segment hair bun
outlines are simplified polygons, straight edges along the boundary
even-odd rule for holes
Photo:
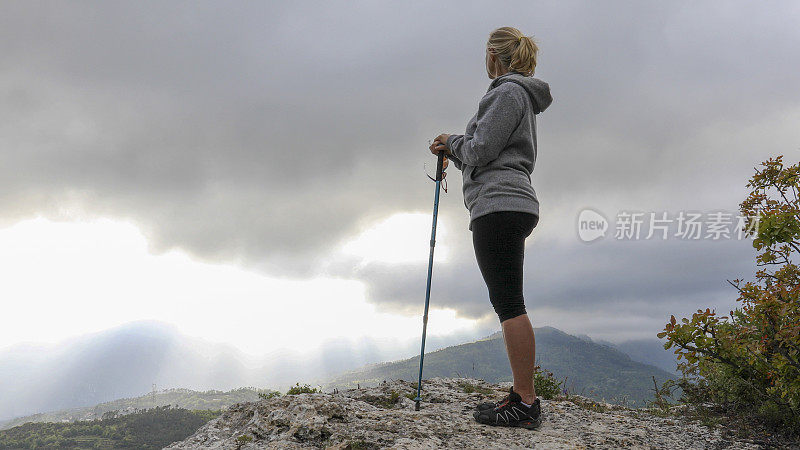
[[[538,46],[535,39],[531,36],[526,35],[516,28],[512,27],[501,27],[492,31],[489,35],[487,43],[487,50],[494,54],[499,61],[501,65],[509,70],[518,72],[530,76],[534,74],[537,61]],[[527,40],[526,44],[522,45],[523,39]]]

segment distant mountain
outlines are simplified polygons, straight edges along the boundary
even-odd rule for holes
[[[122,398],[142,395],[153,390],[153,382],[160,386],[181,386],[201,389],[220,388],[229,389],[249,384],[244,376],[243,357],[232,347],[192,341],[179,333],[175,328],[162,323],[143,321],[84,336],[53,346],[22,344],[0,351],[0,420],[41,412],[87,406]]]
[[[325,343],[317,351],[306,353],[279,351],[256,360],[248,357],[231,346],[212,343],[183,335],[173,326],[158,321],[140,321],[50,345],[20,344],[0,350],[0,422],[34,414],[56,415],[75,408],[89,409],[114,400],[146,396],[155,388],[178,387],[193,391],[229,390],[247,386],[285,391],[296,382],[307,382],[314,376],[322,383],[327,383],[346,371],[354,371],[370,362],[396,360],[401,355],[414,355],[418,350],[418,341],[387,348],[368,340],[357,342],[335,340]],[[456,358],[441,362],[443,376],[450,376],[454,369],[466,376],[472,375],[472,360],[476,362],[474,375],[489,380],[510,381],[510,370],[502,342],[502,332],[498,331],[467,345],[480,343],[495,354],[488,359],[475,347],[476,357],[437,352],[433,349],[455,349],[463,346],[447,346],[470,339],[463,336],[429,337],[425,362],[426,378],[437,367],[436,358]],[[595,386],[578,379],[579,374],[571,372],[566,362],[558,363],[557,344],[549,344],[547,327],[537,330],[538,361],[546,368],[574,383],[577,389]],[[630,341],[619,345],[636,361],[657,363],[662,367],[674,368],[669,361],[671,354],[655,343]],[[418,356],[406,366],[405,376],[416,379]],[[641,381],[639,388],[642,392],[653,385],[651,379],[648,384]],[[369,377],[359,375],[359,379],[385,377],[382,373]],[[571,337],[591,347],[595,343]]]
[[[543,368],[552,372],[557,379],[566,381],[565,387],[572,392],[601,400],[626,404],[635,407],[640,407],[653,398],[653,375],[659,385],[673,375],[657,367],[632,360],[628,355],[612,347],[570,335],[552,327],[535,328],[536,342],[536,362]],[[501,331],[477,341],[445,348],[425,355],[423,378],[442,377],[467,377],[483,379],[491,383],[513,381]],[[389,379],[417,380],[419,367],[419,355],[405,360],[368,365],[358,370],[343,373],[333,378],[317,380],[324,390],[335,388],[346,389],[360,385],[370,386]]]
[[[678,361],[673,351],[668,351],[664,350],[663,345],[664,341],[657,339],[636,339],[624,341],[620,343],[615,343],[601,339],[593,339],[589,336],[585,334],[580,334],[575,336],[585,341],[592,342],[614,348],[628,355],[635,361],[658,367],[672,374],[678,375],[676,368]]]
[[[672,350],[665,350],[663,347],[664,341],[656,339],[639,339],[637,340],[630,340],[617,344],[613,344],[615,348],[627,354],[633,359],[640,362],[658,367],[670,373],[677,374],[677,365],[678,361],[676,356]]]
[[[495,339],[499,338],[503,339],[503,334],[502,330],[493,333],[483,338],[479,339],[479,341]]]
[[[55,344],[19,344],[0,349],[0,422],[39,413],[54,414],[76,408],[92,408],[96,405],[122,398],[145,396],[155,388],[185,388],[193,391],[226,390],[247,386],[285,391],[297,382],[308,379],[310,373],[316,376],[333,376],[346,370],[352,370],[367,363],[397,358],[401,355],[412,355],[419,345],[416,340],[390,346],[368,338],[356,341],[334,339],[322,342],[317,350],[306,352],[283,350],[272,352],[259,358],[249,357],[232,346],[214,343],[184,335],[174,326],[163,322],[144,320],[129,323],[99,332],[84,335]],[[456,334],[444,337],[429,336],[428,348],[435,349],[466,340],[463,335]]]
[[[159,449],[173,442],[185,439],[204,424],[220,415],[222,411],[192,411],[181,408],[172,408],[167,406],[138,411],[120,416],[109,414],[98,420],[60,423],[27,423],[8,430],[0,430],[0,449]]]
[[[179,388],[156,391],[142,396],[119,399],[86,407],[68,409],[52,412],[40,413],[0,422],[0,430],[8,429],[30,422],[36,423],[47,422],[53,422],[60,423],[101,419],[111,413],[114,417],[134,413],[151,408],[169,406],[193,411],[206,410],[223,410],[229,406],[240,402],[255,401],[259,399],[259,393],[269,393],[270,390],[251,388],[241,388],[228,391],[211,390],[202,392]]]

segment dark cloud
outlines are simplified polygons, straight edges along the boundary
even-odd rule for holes
[[[798,5],[789,2],[766,9],[752,3],[692,4],[620,2],[498,3],[491,9],[475,4],[278,3],[254,4],[105,2],[97,4],[14,2],[0,5],[0,97],[0,222],[9,223],[34,214],[106,215],[134,220],[148,234],[154,253],[177,247],[209,261],[235,262],[276,275],[311,276],[338,242],[356,233],[362,220],[402,212],[430,212],[433,186],[422,171],[423,162],[433,163],[426,141],[441,132],[461,133],[487,86],[483,46],[491,28],[511,24],[536,38],[542,48],[536,75],[551,84],[554,103],[538,120],[540,157],[532,180],[542,202],[543,222],[528,253],[526,291],[535,303],[567,310],[625,305],[659,314],[695,301],[700,292],[715,298],[730,292],[723,279],[748,270],[752,257],[739,243],[606,243],[587,247],[574,238],[574,218],[579,208],[665,210],[737,207],[752,167],[771,154],[797,152],[796,122],[785,117],[798,117]],[[439,302],[470,318],[486,315],[486,290],[474,261],[456,168],[450,169],[451,192],[440,205],[441,216],[460,234],[454,260],[435,269]],[[424,298],[425,266],[369,265],[356,273],[342,261],[328,270],[365,280],[373,302],[390,309],[416,311]]]
[[[582,315],[595,313],[599,317],[636,316],[659,321],[672,314],[690,314],[699,307],[717,308],[721,314],[726,314],[735,303],[736,291],[726,280],[751,279],[755,269],[753,259],[754,251],[748,241],[680,240],[672,241],[636,240],[622,241],[608,237],[605,241],[589,244],[579,242],[554,244],[530,237],[526,244],[524,293],[529,314],[535,317],[535,310],[554,309],[573,315],[579,320]],[[472,319],[485,319],[487,315],[494,317],[487,290],[473,256],[459,255],[446,263],[435,264],[431,292],[432,306],[456,309],[460,315]],[[369,298],[384,309],[411,314],[417,313],[424,303],[428,264],[404,265],[372,263],[358,270],[342,267],[342,274],[370,281]],[[559,326],[576,326],[572,323]]]

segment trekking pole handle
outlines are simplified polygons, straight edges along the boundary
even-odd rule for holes
[[[436,181],[440,181],[444,178],[442,177],[443,169],[443,161],[445,154],[445,150],[442,150],[438,152],[437,166],[437,173],[435,182]]]

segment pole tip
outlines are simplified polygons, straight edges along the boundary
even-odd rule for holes
[[[420,409],[420,403],[421,402],[417,401],[415,403],[415,411],[419,411]]]

